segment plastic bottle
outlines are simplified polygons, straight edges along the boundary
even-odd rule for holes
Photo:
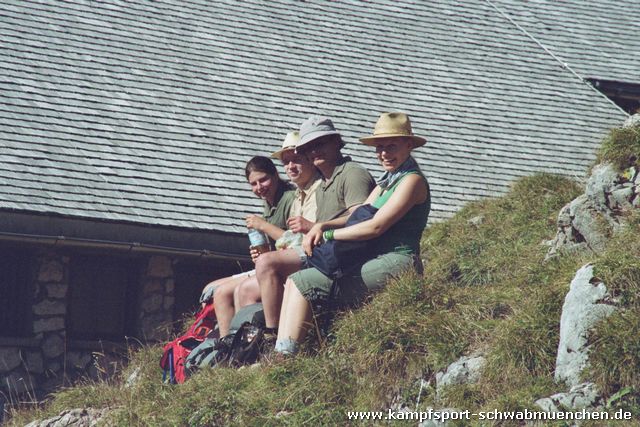
[[[268,238],[265,233],[255,229],[249,227],[248,231],[248,235],[250,242],[250,248],[257,250],[261,254],[267,252],[271,250]]]

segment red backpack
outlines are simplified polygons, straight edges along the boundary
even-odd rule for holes
[[[168,374],[168,381],[173,384],[182,383],[186,380],[187,374],[185,367],[185,360],[192,350],[202,342],[214,329],[217,323],[214,304],[211,299],[195,316],[195,321],[185,334],[168,343],[164,347],[163,355],[160,361],[160,366],[163,370],[163,381],[167,381]]]

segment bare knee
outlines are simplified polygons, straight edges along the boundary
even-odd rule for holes
[[[262,254],[257,258],[255,263],[256,269],[257,274],[261,274],[260,273],[274,270],[277,263],[277,252],[267,252]]]
[[[257,282],[252,280],[253,281],[246,281],[237,286],[234,292],[234,299],[239,302],[239,307],[235,307],[238,308],[243,307],[260,301],[260,290]]]
[[[232,287],[226,286],[219,286],[214,290],[213,297],[214,300],[217,305],[224,304],[226,305],[233,304],[233,300],[234,290]]]

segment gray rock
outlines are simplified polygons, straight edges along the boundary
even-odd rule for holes
[[[96,409],[88,408],[86,409],[73,409],[61,412],[59,415],[42,421],[34,421],[28,424],[24,427],[67,427],[71,426],[76,427],[93,427],[104,421],[103,419],[107,414],[107,409]]]
[[[173,270],[172,263],[171,259],[165,256],[152,256],[149,260],[147,274],[152,277],[160,278],[164,278],[173,276]]]
[[[171,309],[174,305],[175,301],[175,298],[172,296],[165,296],[163,304],[163,308],[166,310],[167,310]]]
[[[144,294],[145,296],[164,293],[164,289],[163,280],[155,278],[150,278],[145,281],[144,288]]]
[[[534,403],[545,412],[564,412],[569,410],[594,409],[599,403],[601,398],[595,384],[588,382],[573,386],[569,392],[555,394],[547,398],[541,398]]]
[[[617,188],[612,191],[609,197],[609,204],[612,209],[619,209],[619,210],[632,208],[632,204],[631,201],[634,194],[634,187],[620,187],[622,188]]]
[[[62,355],[64,352],[64,343],[63,339],[60,335],[56,334],[52,334],[45,339],[42,345],[42,348],[44,356],[49,359]]]
[[[174,291],[175,287],[175,283],[173,279],[167,279],[165,283],[165,292],[168,294],[172,294]]]
[[[46,260],[41,264],[38,275],[38,281],[43,282],[58,282],[62,280],[64,276],[64,265],[60,261],[56,260]]]
[[[136,367],[129,376],[128,376],[124,386],[126,388],[130,388],[136,385],[139,381],[139,380],[141,369],[140,367]]]
[[[53,317],[49,318],[42,318],[33,322],[33,332],[36,333],[56,331],[63,330],[65,326],[63,317]]]
[[[34,314],[42,316],[43,315],[62,315],[66,313],[66,307],[65,303],[61,300],[49,301],[51,300],[45,300],[33,306],[33,310]]]
[[[157,312],[157,313],[145,315],[141,320],[139,324],[140,329],[139,330],[140,334],[145,337],[146,340],[162,340],[168,338],[170,328],[167,327],[167,323],[171,322],[163,312]]]
[[[75,369],[84,370],[88,368],[88,367],[93,361],[91,353],[87,352],[82,352],[74,351],[72,352],[68,352],[66,356],[66,364],[67,366]]]
[[[601,282],[593,280],[593,265],[587,264],[578,270],[571,283],[569,292],[565,298],[560,321],[560,339],[556,361],[555,378],[557,382],[564,381],[572,387],[580,383],[580,373],[588,365],[588,344],[587,340],[588,332],[599,320],[610,315],[617,309],[613,306],[605,303],[609,297],[606,286]]]
[[[477,226],[481,225],[484,221],[485,219],[484,215],[479,215],[469,219],[467,222],[468,223],[472,225]]]
[[[440,394],[443,388],[448,386],[455,385],[476,383],[480,378],[482,370],[487,360],[481,355],[475,354],[470,356],[463,356],[455,362],[448,366],[444,372],[440,372],[436,374],[436,390],[437,394]]]
[[[593,202],[583,195],[577,198],[570,203],[570,211],[572,218],[572,231],[569,237],[573,242],[581,243],[581,239],[592,251],[597,252],[603,250],[606,244],[607,238],[603,231],[603,226],[606,226],[606,222],[596,220],[598,214],[594,208]]]
[[[148,297],[142,302],[142,308],[145,312],[149,313],[154,312],[158,310],[162,307],[163,301],[163,296],[160,294],[156,294]]]
[[[21,365],[21,359],[20,352],[18,348],[0,348],[0,373],[5,372],[9,372]]]
[[[40,374],[44,372],[44,361],[41,352],[29,351],[26,355],[26,367],[29,372],[33,374]]]
[[[618,174],[612,164],[604,163],[594,167],[586,185],[585,194],[593,203],[594,208],[602,212],[607,212],[609,209],[608,204],[607,193],[611,192],[616,183],[619,179]]]
[[[50,298],[57,299],[61,299],[66,297],[68,288],[67,284],[61,283],[50,283],[46,285],[47,294]]]
[[[622,126],[624,128],[635,126],[640,126],[640,113],[636,113],[626,119]]]
[[[571,219],[572,221],[571,212],[571,208],[570,210],[571,203],[568,203],[561,209],[559,214],[558,217],[557,223],[558,227],[562,228],[571,226]]]

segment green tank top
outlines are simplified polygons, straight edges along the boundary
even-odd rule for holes
[[[431,204],[429,186],[427,179],[419,170],[413,170],[407,172],[390,188],[385,191],[373,201],[372,206],[379,209],[387,202],[399,184],[407,175],[416,174],[423,178],[427,187],[427,199],[423,203],[415,205],[397,222],[376,240],[376,252],[381,253],[396,252],[419,255],[420,251],[420,241],[422,234],[427,222]]]

